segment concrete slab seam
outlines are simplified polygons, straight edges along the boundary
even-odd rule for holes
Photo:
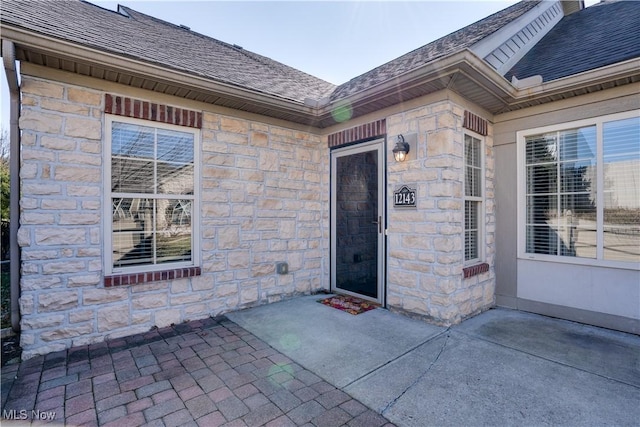
[[[498,342],[483,338],[480,336],[457,330],[453,333],[458,333],[472,339],[474,339],[492,344],[511,350],[537,358],[546,361],[570,368],[592,375],[608,380],[627,385],[640,390],[640,389],[637,385],[601,374],[584,369],[564,362],[541,356],[537,354],[525,351],[518,348],[509,346]]]
[[[418,384],[429,372],[432,368],[437,362],[444,351],[448,343],[451,334],[447,334],[445,338],[444,342],[438,353],[434,359],[429,365],[426,370],[422,373],[394,399],[386,405],[380,413],[380,414],[384,416],[384,414],[394,406],[399,400],[403,396],[410,390]],[[440,336],[443,334],[439,334]]]
[[[390,360],[377,366],[365,374],[345,385],[340,388],[346,389],[357,382],[366,378],[372,375],[377,371],[394,362],[402,358],[415,350],[428,343],[440,337],[444,334],[448,332],[450,328],[448,328],[418,344],[410,348],[405,352]]]

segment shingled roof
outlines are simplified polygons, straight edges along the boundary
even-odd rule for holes
[[[353,118],[447,88],[488,111],[496,113],[510,111],[637,81],[640,76],[633,64],[623,61],[638,56],[638,2],[621,2],[592,7],[566,17],[511,70],[520,79],[541,73],[547,81],[616,63],[619,67],[594,81],[588,76],[574,81],[560,81],[555,85],[522,90],[512,85],[489,64],[474,53],[479,42],[495,34],[496,40],[505,35],[498,32],[542,4],[543,0],[524,0],[337,86],[263,56],[124,7],[115,12],[81,0],[1,0],[2,38],[11,42],[18,60],[147,90],[321,128],[334,125],[333,108],[343,102],[351,108]]]
[[[565,17],[513,67],[505,76],[509,79],[514,75],[519,79],[541,74],[543,81],[550,81],[635,58],[640,57],[640,1],[615,1],[599,3]]]
[[[13,0],[2,2],[2,22],[11,24],[49,36],[132,58],[138,59],[241,87],[301,102],[306,98],[319,99],[330,96],[331,100],[336,100],[391,79],[431,61],[466,48],[496,31],[536,6],[541,0],[523,1],[391,61],[337,87],[332,84],[268,58],[192,31],[182,26],[175,25],[122,6],[117,13],[87,2],[74,0],[52,1]]]
[[[525,0],[511,6],[430,43],[376,68],[339,86],[332,94],[331,99],[336,100],[368,88],[375,85],[392,79],[437,59],[460,51],[471,46],[524,14],[539,4],[541,0]]]
[[[120,13],[108,10],[84,1],[68,0],[59,1],[3,0],[1,13],[2,25],[10,24],[48,36],[155,64],[218,81],[296,101],[303,102],[305,98],[319,99],[332,92],[335,85],[258,54],[141,13],[120,5]]]

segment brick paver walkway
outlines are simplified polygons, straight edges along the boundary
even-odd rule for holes
[[[209,318],[98,344],[70,349],[31,359],[20,364],[2,368],[3,407],[2,424],[9,424],[6,418],[25,419],[55,417],[54,422],[69,425],[140,426],[307,426],[391,426],[386,419],[275,350],[265,343],[225,318]]]

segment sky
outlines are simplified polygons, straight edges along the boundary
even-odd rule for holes
[[[511,5],[517,0],[397,1],[231,1],[126,0],[116,1],[88,0],[92,3],[116,11],[119,4],[172,23],[185,25],[195,31],[268,57],[335,84],[341,84],[389,61]],[[2,75],[1,88],[0,127],[8,129],[8,88],[4,71]]]

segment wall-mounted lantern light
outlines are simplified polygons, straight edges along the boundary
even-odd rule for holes
[[[394,158],[397,162],[401,162],[405,161],[406,157],[410,150],[410,146],[404,139],[403,135],[399,134],[397,137],[397,141],[395,146],[392,151],[394,156]]]

